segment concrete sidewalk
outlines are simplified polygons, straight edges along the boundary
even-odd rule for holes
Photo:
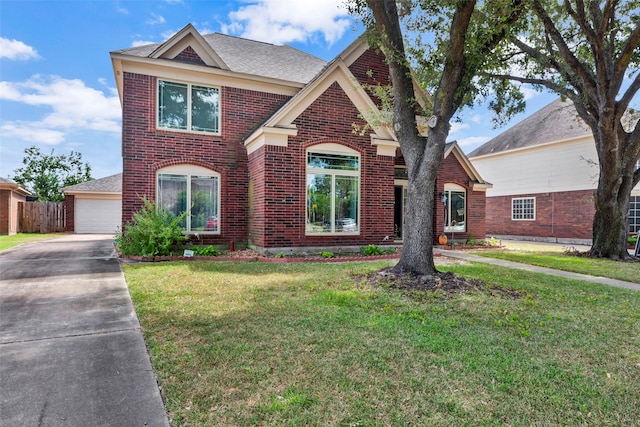
[[[112,236],[96,235],[70,235],[55,239],[31,243],[0,252],[0,426],[169,426],[168,421],[140,328],[120,266],[114,250]]]
[[[434,248],[434,252],[446,257],[473,262],[489,264],[504,267],[523,270],[532,272],[541,273],[572,279],[587,281],[636,291],[640,291],[640,284],[618,280],[602,277],[593,276],[536,266],[515,262],[485,257],[467,253],[463,251],[447,250]]]

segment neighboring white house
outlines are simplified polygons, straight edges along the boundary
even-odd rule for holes
[[[115,234],[118,229],[122,224],[122,173],[82,183],[67,187],[62,190],[65,195],[66,225],[65,230],[78,234],[97,233]]]
[[[574,243],[590,243],[592,236],[592,222],[595,211],[593,197],[598,178],[598,159],[591,131],[579,117],[571,103],[556,100],[478,148],[468,155],[478,173],[494,185],[487,190],[486,211],[487,234],[503,238],[516,238]],[[636,186],[632,193],[630,213],[630,232],[640,231],[640,186]]]

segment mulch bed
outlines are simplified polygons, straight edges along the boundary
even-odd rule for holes
[[[330,258],[319,256],[296,256],[274,257],[266,257],[255,251],[250,249],[243,249],[239,250],[225,252],[218,256],[194,256],[190,257],[178,256],[157,256],[153,257],[133,256],[119,256],[124,261],[156,262],[167,261],[193,261],[197,260],[218,261],[244,261],[249,262],[256,261],[274,263],[324,262],[372,261],[377,260],[395,259],[400,257],[399,253],[383,255],[376,255],[368,256],[357,254],[336,255]]]
[[[516,299],[520,297],[521,293],[515,290],[494,285],[489,285],[484,281],[477,279],[458,276],[451,272],[438,272],[434,275],[418,275],[413,273],[400,271],[395,270],[393,266],[367,275],[366,279],[369,284],[399,291],[405,293],[409,296],[419,299],[427,292],[445,297],[452,296],[456,294],[471,292],[483,292],[491,295]]]

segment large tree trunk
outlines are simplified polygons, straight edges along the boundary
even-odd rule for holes
[[[629,257],[627,244],[630,195],[635,183],[634,178],[635,157],[630,155],[622,147],[629,147],[630,134],[626,134],[619,124],[611,126],[601,125],[593,132],[599,159],[599,179],[595,197],[595,212],[592,231],[593,241],[590,253],[594,256],[616,259],[625,259]]]
[[[419,144],[424,147],[420,153],[407,147],[403,154],[407,165],[409,177],[407,197],[408,201],[405,217],[405,226],[403,236],[403,249],[401,257],[395,269],[426,275],[432,275],[436,273],[433,257],[434,229],[433,229],[435,184],[438,169],[443,157],[445,142],[448,132],[448,122],[445,122],[439,130],[433,129],[427,140],[427,144]]]

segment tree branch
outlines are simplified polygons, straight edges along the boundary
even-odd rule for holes
[[[625,92],[621,98],[616,104],[616,108],[620,110],[620,118],[624,112],[628,109],[630,103],[633,99],[640,89],[640,72],[635,77],[631,84]],[[616,113],[616,117],[618,117],[618,110]]]
[[[561,66],[557,69],[560,73],[578,89],[582,87],[582,91],[597,91],[597,86],[594,81],[594,77],[588,69],[574,56],[573,52],[566,43],[563,37],[542,5],[539,0],[533,0],[533,8],[536,14],[541,21],[545,29],[545,33],[549,35],[558,49],[561,56],[566,62],[568,69]],[[576,75],[581,83],[577,87],[574,82],[578,82]]]

